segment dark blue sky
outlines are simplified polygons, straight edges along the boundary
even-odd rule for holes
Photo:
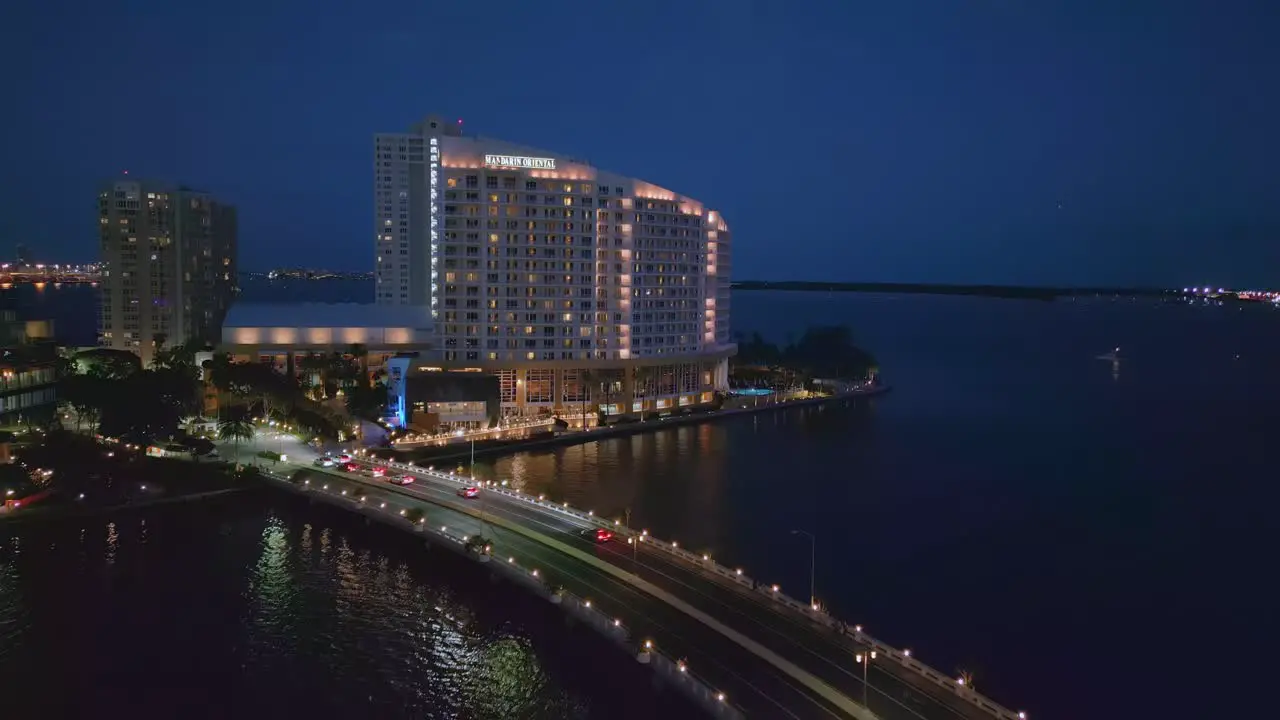
[[[255,270],[286,264],[371,269],[371,135],[405,128],[430,111],[463,118],[469,131],[569,153],[703,200],[724,212],[735,232],[735,277],[1031,283],[1280,284],[1279,80],[1280,2],[1264,0],[937,0],[772,2],[723,0],[630,3],[493,0],[486,2],[323,3],[267,0],[208,3],[17,1],[0,22],[0,58],[5,59],[0,255],[24,241],[52,261],[95,258],[95,186],[121,170],[206,188],[239,205],[242,267]]]

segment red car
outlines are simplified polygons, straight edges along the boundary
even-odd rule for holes
[[[477,497],[480,491],[478,487],[473,486],[461,488],[457,491],[457,495],[466,498],[473,498]]]
[[[401,475],[391,479],[390,482],[397,485],[408,485],[413,483],[415,479],[410,475]]]
[[[344,469],[349,472],[354,473],[360,471],[360,466],[355,463],[347,463]]]
[[[580,535],[585,538],[592,540],[597,543],[603,543],[608,542],[612,539],[614,534],[610,531],[603,528],[588,528],[581,531]]]
[[[383,467],[375,467],[370,470],[372,476],[376,478],[385,476],[387,468]]]

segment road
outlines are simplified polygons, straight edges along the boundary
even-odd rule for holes
[[[616,541],[597,543],[578,534],[589,522],[494,492],[482,490],[480,499],[458,497],[458,483],[425,471],[414,472],[415,483],[401,488],[370,475],[310,467],[317,453],[296,441],[268,436],[240,447],[241,462],[272,463],[252,458],[258,449],[284,450],[292,465],[365,486],[390,502],[405,502],[411,498],[427,503],[429,522],[456,527],[494,539],[496,556],[517,555],[522,563],[535,563],[570,591],[615,609],[636,632],[651,638],[670,654],[687,658],[692,669],[725,691],[751,716],[806,718],[843,718],[851,716],[814,688],[687,614],[607,571],[552,547],[546,540],[552,539],[660,588],[805,671],[848,700],[863,702],[862,669],[853,658],[860,649],[854,642],[798,614],[779,611],[772,601],[667,553]],[[893,665],[870,663],[866,703],[877,716],[890,720],[989,720],[992,716],[956,697],[935,698],[928,684]]]
[[[550,582],[592,602],[594,606],[622,620],[636,644],[648,638],[667,655],[685,660],[692,672],[725,694],[750,717],[793,718],[797,720],[845,718],[849,717],[761,659],[751,655],[716,632],[605,571],[557,551],[543,543],[476,517],[464,506],[454,509],[440,504],[458,499],[452,490],[423,486],[401,488],[365,478],[311,468],[310,482],[335,490],[342,485],[366,490],[368,504],[388,503],[390,508],[425,508],[427,523],[470,535],[480,534],[492,541],[494,562],[502,562],[512,556],[523,566],[535,568]]]

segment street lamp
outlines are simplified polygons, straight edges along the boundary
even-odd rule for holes
[[[631,544],[633,548],[633,569],[638,563],[638,547],[641,536],[633,534],[632,538],[629,538],[629,544]],[[625,525],[630,531],[630,522],[631,510],[628,506],[625,510]]]
[[[815,566],[814,562],[816,551],[816,540],[813,534],[803,530],[791,530],[791,535],[804,535],[810,540],[811,548],[810,577],[810,587],[811,591],[810,598],[810,606],[816,608],[817,604],[815,589]]]
[[[863,705],[868,707],[867,680],[867,673],[869,662],[875,659],[877,654],[875,650],[870,650],[863,653],[857,653],[855,656],[856,662],[862,665],[863,671]]]

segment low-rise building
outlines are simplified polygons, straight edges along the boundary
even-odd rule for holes
[[[238,303],[231,308],[224,324],[219,349],[238,361],[260,362],[271,365],[281,372],[297,378],[301,359],[313,355],[334,353],[359,354],[369,368],[382,368],[391,357],[424,352],[431,347],[431,322],[428,308],[408,306],[391,307],[352,303]]]
[[[502,417],[500,379],[495,374],[467,371],[449,371],[411,357],[398,357],[387,361],[388,408],[399,426],[426,433],[457,429],[482,429],[495,426]]]
[[[40,344],[0,348],[0,428],[17,428],[48,425],[55,417],[57,409],[57,353],[53,344]]]

